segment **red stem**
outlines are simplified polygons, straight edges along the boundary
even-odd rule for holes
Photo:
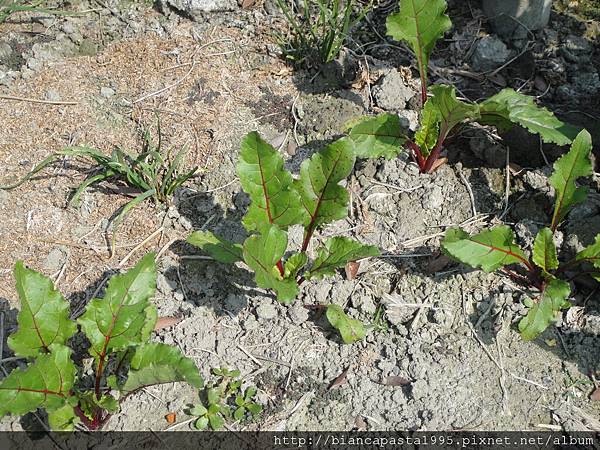
[[[427,88],[426,81],[421,76],[421,91],[422,105],[424,106],[427,101],[428,98],[427,93]]]
[[[440,132],[438,140],[435,147],[429,155],[422,170],[422,173],[431,173],[432,168],[437,160],[438,160],[441,154],[448,130],[446,129],[446,125],[444,125]]]
[[[279,271],[281,276],[283,277],[285,273],[283,265],[281,259],[277,262],[277,264],[276,265]]]
[[[421,171],[424,169],[425,161],[425,159],[422,154],[421,148],[414,142],[410,140],[409,139],[406,143],[406,144],[410,149],[412,151],[412,155],[415,160],[417,163]]]

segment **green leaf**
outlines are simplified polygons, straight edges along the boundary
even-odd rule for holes
[[[253,417],[259,414],[262,410],[262,406],[258,404],[254,403],[249,403],[245,406],[247,410],[249,410]]]
[[[199,404],[198,405],[194,405],[189,411],[188,413],[191,415],[196,416],[202,416],[206,415],[207,411],[207,410],[203,405]]]
[[[204,430],[207,428],[209,421],[208,417],[204,416],[202,416],[197,419],[194,424],[195,428],[199,430]]]
[[[17,356],[33,357],[47,351],[52,344],[65,344],[68,339],[73,336],[76,331],[76,326],[69,316],[69,304],[55,288],[51,280],[40,274],[26,267],[19,261],[15,265],[14,274],[16,281],[16,288],[20,299],[21,309],[17,317],[18,330],[8,338],[8,344]]]
[[[572,128],[558,119],[552,112],[545,108],[536,105],[533,97],[521,94],[510,88],[506,88],[480,104],[481,110],[480,124],[495,126],[501,131],[507,131],[513,124],[517,124],[540,136],[544,142],[565,145],[571,143]]]
[[[345,237],[334,237],[327,240],[322,247],[318,249],[317,257],[310,270],[306,275],[306,279],[315,278],[319,279],[325,276],[334,276],[336,269],[344,268],[347,263],[353,261],[367,257],[374,256],[379,256],[380,253],[377,247],[366,245]]]
[[[548,228],[543,228],[538,233],[534,242],[532,259],[534,263],[546,273],[547,273],[558,268],[559,264],[556,247],[553,238],[553,232]]]
[[[428,99],[422,111],[421,126],[415,134],[415,142],[419,147],[423,156],[425,157],[429,155],[436,144],[438,140],[440,127],[440,116],[439,111],[433,102]]]
[[[289,225],[303,223],[305,214],[301,205],[299,195],[293,187],[293,180],[291,175],[284,167],[284,161],[280,154],[256,132],[251,132],[242,141],[237,170],[241,185],[246,193],[250,196],[251,204],[243,221],[247,230],[263,232],[268,230],[273,223],[285,230]]]
[[[274,224],[265,234],[251,236],[245,242],[243,248],[244,261],[255,273],[256,284],[261,288],[272,289],[277,293],[278,300],[284,303],[290,303],[297,295],[299,288],[295,279],[284,279],[276,266],[283,256],[287,248],[288,241],[287,237],[287,233],[281,230]]]
[[[567,300],[571,291],[569,284],[567,282],[557,279],[553,279],[548,283],[537,302],[533,304],[528,313],[519,323],[519,330],[523,339],[527,341],[532,340],[544,331],[549,325],[555,321],[560,310],[568,307],[569,303]]]
[[[400,0],[400,12],[387,17],[387,34],[399,41],[406,41],[412,48],[416,56],[422,83],[426,86],[428,66],[430,55],[436,43],[452,25],[450,18],[445,13],[447,6],[445,0]]]
[[[72,431],[75,429],[75,425],[79,423],[80,419],[75,413],[73,406],[69,404],[66,404],[60,408],[53,411],[47,413],[48,415],[48,421],[51,431]]]
[[[366,331],[363,324],[357,320],[349,318],[340,306],[335,304],[332,304],[327,307],[326,316],[330,324],[339,331],[344,343],[349,344],[362,340],[366,336]]]
[[[402,150],[402,146],[406,141],[406,137],[402,132],[399,116],[395,114],[383,114],[373,117],[363,117],[357,124],[353,126],[348,136],[354,145],[354,151],[356,156],[362,158],[378,158],[383,157],[390,159],[397,157]]]
[[[465,120],[471,120],[479,118],[479,106],[476,104],[469,104],[461,101],[456,98],[456,91],[454,87],[443,85],[436,85],[431,88],[433,96],[428,99],[425,105],[423,115],[422,126],[415,136],[416,142],[421,148],[423,155],[427,156],[438,141],[444,141],[453,128]]]
[[[584,261],[588,262],[594,266],[595,268],[600,269],[600,234],[595,237],[595,242],[582,251],[576,255],[576,261]],[[592,275],[596,280],[600,281],[600,274],[595,274],[597,275]]]
[[[148,343],[137,347],[131,361],[128,376],[126,381],[120,388],[121,392],[126,393],[132,392],[146,386],[183,381],[187,382],[192,386],[199,389],[203,387],[203,381],[193,360],[182,355],[181,351],[177,348],[172,346],[160,343]]]
[[[113,276],[109,282],[104,299],[92,299],[88,305],[85,313],[77,320],[91,344],[90,353],[97,361],[104,361],[107,355],[114,351],[123,350],[130,346],[144,343],[147,339],[148,330],[153,328],[156,318],[154,307],[148,302],[154,294],[156,286],[156,270],[154,258],[154,254],[150,253],[142,258],[137,265],[125,273]]]
[[[564,218],[571,207],[584,201],[587,195],[587,188],[576,186],[576,180],[580,177],[592,175],[593,171],[590,155],[592,147],[591,135],[585,129],[577,137],[571,146],[570,151],[555,162],[553,175],[549,179],[550,183],[556,190],[556,195],[555,208],[552,221],[552,228],[555,229]]]
[[[224,425],[224,420],[220,414],[216,413],[214,414],[210,414],[208,417],[211,428],[213,430],[217,431],[222,429]]]
[[[49,412],[57,410],[64,406],[74,383],[77,370],[70,357],[72,352],[68,347],[58,344],[53,344],[50,348],[51,353],[38,356],[34,362],[30,364],[24,369],[15,369],[7,377],[0,381],[0,417],[10,414],[15,415],[22,415],[40,408],[44,408]]]
[[[235,420],[240,421],[242,420],[245,414],[245,409],[243,406],[239,406],[241,407],[236,408],[233,416]]]
[[[300,170],[300,179],[294,182],[301,197],[302,203],[308,214],[304,223],[306,230],[311,233],[319,226],[345,217],[347,213],[349,195],[346,189],[337,184],[350,175],[354,165],[355,159],[352,142],[347,138],[343,138],[331,144],[302,163]]]
[[[531,267],[523,251],[514,243],[514,234],[508,226],[500,226],[484,231],[472,237],[460,228],[454,228],[447,231],[445,238],[441,245],[443,252],[447,255],[474,268],[480,268],[487,272],[492,272],[503,266],[519,263]]]
[[[220,391],[216,388],[209,388],[207,391],[207,399],[209,404],[209,408],[213,405],[217,405],[220,401]]]
[[[284,279],[292,279],[296,277],[301,269],[308,263],[308,257],[304,252],[291,255],[286,261],[284,267]]]
[[[208,231],[195,231],[186,240],[188,243],[200,248],[211,256],[211,257],[220,262],[230,264],[243,260],[242,245],[240,244],[233,243],[223,239]]]

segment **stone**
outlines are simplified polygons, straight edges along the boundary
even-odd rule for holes
[[[504,64],[510,56],[510,52],[505,44],[498,38],[494,36],[486,36],[477,42],[472,58],[472,64],[474,69],[480,71],[490,71],[496,69]]]
[[[49,89],[51,90],[46,91],[46,96],[45,94],[46,100],[53,102],[59,102],[60,100],[60,94],[54,90],[53,89]]]
[[[13,51],[11,47],[8,43],[2,42],[0,42],[0,64],[8,66],[9,61],[12,56]]]
[[[288,311],[289,316],[293,323],[297,325],[301,324],[307,321],[309,317],[309,314],[307,309],[303,307],[300,303],[296,302]]]
[[[527,30],[538,30],[546,27],[549,21],[552,3],[552,0],[482,0],[482,4],[483,10],[489,19],[495,32],[504,37],[512,37],[517,33],[527,32]]]
[[[112,88],[108,87],[102,87],[100,90],[100,92],[101,96],[105,98],[109,98],[115,95],[115,92]]]
[[[393,111],[400,111],[405,109],[407,103],[416,95],[416,91],[407,85],[405,78],[399,71],[393,69],[388,74],[384,75],[378,85],[373,88],[373,96],[378,106],[384,110]]]
[[[440,186],[434,186],[428,189],[427,190],[422,201],[422,205],[424,209],[434,211],[439,209],[444,203],[444,195]]]
[[[563,46],[561,48],[561,54],[569,61],[575,63],[582,63],[589,62],[593,49],[591,43],[584,37],[574,35],[570,35],[565,38]]]
[[[274,319],[277,315],[277,311],[276,309],[272,304],[268,303],[263,303],[256,308],[256,313],[259,319],[266,320],[270,320]]]
[[[236,10],[238,6],[236,0],[161,0],[160,3],[163,8],[172,8],[196,21],[202,20],[202,14],[204,13],[230,11]]]
[[[57,248],[52,249],[46,258],[43,264],[43,267],[45,271],[50,273],[54,273],[60,270],[66,261],[67,257],[67,252],[62,248],[57,247]]]

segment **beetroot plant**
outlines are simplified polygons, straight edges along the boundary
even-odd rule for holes
[[[237,167],[238,176],[243,189],[249,195],[251,203],[242,223],[250,235],[243,244],[228,242],[210,232],[197,231],[188,237],[188,242],[202,249],[219,262],[228,263],[243,261],[255,274],[256,285],[276,292],[278,300],[285,304],[290,304],[298,294],[300,285],[306,280],[317,279],[333,275],[337,269],[344,268],[348,262],[379,255],[378,249],[345,237],[338,236],[327,239],[316,248],[314,260],[309,264],[308,250],[318,228],[347,216],[349,196],[347,190],[339,184],[351,174],[355,160],[352,142],[346,137],[329,145],[302,163],[299,176],[295,178],[285,169],[282,155],[253,131],[243,139]],[[301,224],[304,228],[303,242],[299,250],[288,254],[288,227]]]
[[[593,175],[590,155],[592,144],[590,134],[584,130],[577,136],[569,151],[554,164],[554,172],[549,181],[556,191],[555,206],[550,226],[542,228],[536,236],[530,257],[515,242],[515,235],[508,226],[498,226],[472,236],[459,228],[449,229],[442,244],[443,251],[453,258],[473,268],[480,268],[486,272],[493,272],[501,269],[514,279],[535,291],[534,299],[526,302],[528,313],[519,323],[519,330],[524,339],[531,340],[540,334],[554,321],[561,310],[570,306],[568,299],[571,293],[570,281],[581,275],[590,275],[600,282],[600,235],[597,236],[594,243],[580,252],[572,259],[563,263],[559,261],[554,235],[560,224],[573,206],[586,200],[587,190],[576,183],[577,178]],[[576,272],[573,277],[567,272]]]
[[[7,415],[22,415],[40,408],[47,412],[49,425],[54,430],[72,430],[78,423],[90,430],[101,429],[113,413],[119,412],[119,404],[132,394],[145,387],[158,384],[185,381],[198,389],[204,385],[194,361],[182,355],[178,348],[164,344],[148,342],[157,320],[157,309],[149,300],[155,293],[156,275],[154,255],[149,253],[133,268],[126,273],[113,276],[108,285],[103,299],[93,298],[87,306],[85,313],[75,321],[70,318],[69,304],[54,286],[51,280],[17,262],[14,273],[21,306],[18,316],[18,329],[8,339],[8,344],[16,356],[29,361],[25,367],[15,369],[0,382],[0,417]],[[84,369],[85,362],[78,366],[73,360],[72,339],[79,329],[89,342],[88,354],[90,358],[91,374]]]
[[[404,135],[398,115],[388,114],[363,118],[350,129],[349,138],[354,143],[356,156],[365,158],[397,157],[406,147],[423,173],[430,173],[445,162],[442,153],[449,137],[453,135],[459,127],[469,122],[495,126],[503,133],[515,125],[519,125],[540,136],[544,142],[562,145],[570,144],[575,133],[570,126],[562,122],[549,110],[537,106],[533,97],[526,96],[508,88],[480,103],[467,103],[457,99],[455,87],[440,84],[428,88],[428,66],[431,53],[436,43],[452,25],[446,13],[446,0],[400,0],[400,12],[387,18],[387,33],[394,39],[407,42],[415,54],[420,75],[423,110],[419,129],[413,136]]]

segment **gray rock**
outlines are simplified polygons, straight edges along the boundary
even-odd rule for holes
[[[60,101],[61,99],[60,94],[57,92],[53,90],[48,90],[45,95],[46,100],[51,101]]]
[[[66,249],[59,247],[52,249],[46,258],[43,264],[43,267],[45,271],[52,273],[59,271],[62,267],[66,261],[68,255]]]
[[[432,186],[434,187],[429,188],[425,194],[422,203],[423,208],[427,210],[437,210],[443,205],[444,201],[444,196],[441,187],[437,186]]]
[[[401,126],[412,131],[416,131],[419,126],[419,115],[417,111],[404,109],[406,110],[398,111],[398,115],[400,119]]]
[[[593,48],[590,42],[584,37],[574,35],[570,35],[566,37],[564,44],[561,48],[561,54],[569,61],[575,63],[580,63],[589,62]]]
[[[266,320],[270,320],[274,319],[277,315],[277,311],[276,309],[272,304],[268,303],[263,303],[256,308],[256,313],[259,319]]]
[[[246,308],[248,304],[246,296],[242,295],[238,295],[230,293],[225,300],[224,308],[228,311],[235,315]]]
[[[160,3],[163,8],[168,7],[172,8],[188,16],[194,20],[202,20],[202,13],[225,11],[232,11],[238,8],[237,2],[234,0],[161,0]]]
[[[510,52],[504,43],[498,38],[494,36],[486,36],[477,42],[472,58],[472,62],[473,68],[479,71],[488,71],[493,70],[501,66],[510,56]]]
[[[8,192],[4,190],[0,190],[0,209],[4,207],[7,203],[8,205],[9,198],[10,196]]]
[[[532,30],[537,30],[546,27],[549,21],[552,3],[552,0],[482,0],[483,10],[488,17],[495,31],[502,36],[507,37],[511,37],[518,33],[527,32],[527,29]]]
[[[9,44],[4,42],[0,42],[0,64],[8,65],[8,62],[12,55],[13,51],[10,45]]]
[[[288,311],[289,316],[293,323],[298,325],[303,323],[307,321],[309,317],[309,314],[307,309],[303,307],[300,303],[296,302]]]
[[[378,106],[389,111],[400,111],[405,109],[406,105],[417,93],[407,85],[405,78],[399,71],[393,69],[388,74],[384,75],[378,85],[374,87],[373,94]]]
[[[115,95],[115,92],[112,88],[108,87],[102,87],[100,90],[100,92],[101,96],[105,98],[109,98]]]

